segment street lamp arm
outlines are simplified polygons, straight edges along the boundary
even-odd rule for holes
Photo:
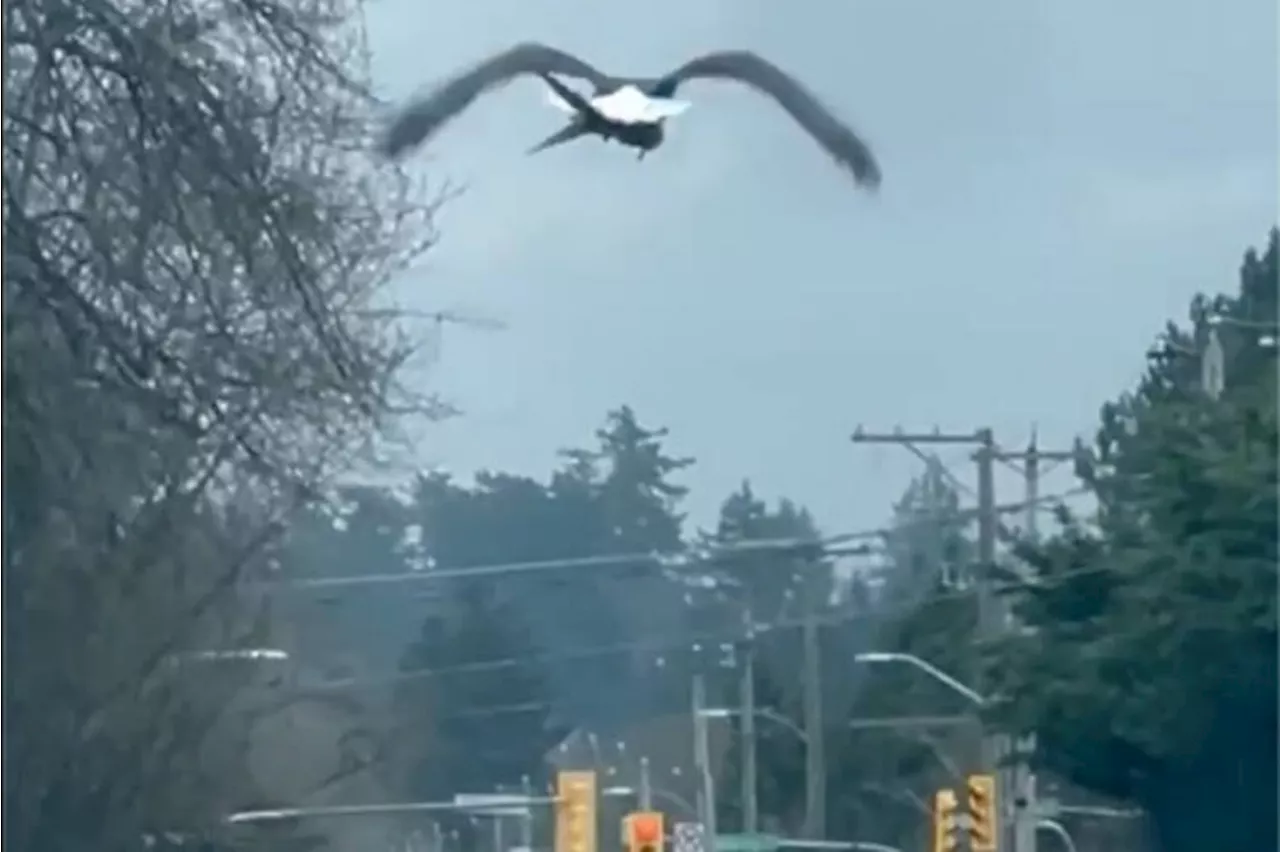
[[[981,706],[987,703],[986,697],[935,666],[918,658],[912,658],[918,663],[918,667],[925,671],[974,703]]]
[[[987,704],[987,698],[978,692],[936,666],[921,658],[911,654],[898,652],[867,652],[855,655],[855,662],[874,663],[901,662],[919,669],[979,706]]]
[[[804,743],[808,744],[808,737],[804,730],[792,720],[784,715],[769,708],[755,708],[754,716],[767,719],[791,731]],[[698,712],[701,717],[709,719],[727,719],[742,715],[745,711],[740,707],[715,707],[713,708],[704,708]]]
[[[1058,821],[1050,819],[1039,819],[1036,824],[1036,829],[1047,831],[1054,834],[1061,839],[1066,846],[1069,852],[1077,852],[1077,848],[1072,837],[1065,827]]]
[[[804,730],[792,720],[786,716],[776,711],[769,708],[761,708],[757,710],[757,715],[767,719],[789,730],[803,743],[807,746],[809,741],[808,736]]]
[[[949,777],[957,780],[964,777],[958,765],[944,751],[936,739],[923,732],[904,734],[900,732],[909,742],[913,742],[925,748],[942,767]]]
[[[697,811],[693,806],[680,796],[668,790],[660,788],[656,788],[651,791],[654,796],[660,798],[665,799],[681,808],[688,815],[696,818]]]
[[[909,788],[905,788],[901,790],[893,790],[880,785],[872,784],[864,784],[859,786],[859,792],[881,797],[895,803],[909,806],[926,817],[933,813],[930,805],[922,799],[919,795]]]

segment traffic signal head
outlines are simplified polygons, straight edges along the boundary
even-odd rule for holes
[[[629,814],[624,821],[624,845],[627,852],[662,852],[664,835],[663,816],[661,812],[647,811]]]
[[[978,774],[967,777],[970,848],[971,852],[996,852],[998,831],[996,781],[994,776],[989,774]]]
[[[932,852],[950,852],[958,846],[958,839],[956,835],[958,802],[955,792],[950,789],[940,789],[935,794],[933,804],[933,837]]]
[[[555,852],[596,852],[597,842],[596,786],[596,776],[594,772],[574,772],[566,771],[559,773],[557,788]]]

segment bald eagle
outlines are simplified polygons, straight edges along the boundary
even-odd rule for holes
[[[523,75],[538,76],[550,87],[552,102],[572,116],[568,124],[529,150],[531,154],[590,134],[637,149],[639,159],[663,143],[665,121],[683,113],[690,104],[674,98],[681,84],[699,79],[734,80],[769,95],[861,186],[874,190],[881,181],[881,171],[868,145],[801,84],[770,62],[747,50],[714,52],[693,59],[657,78],[625,78],[606,75],[571,54],[537,43],[523,43],[484,60],[440,84],[433,91],[403,107],[382,134],[379,144],[380,153],[393,159],[422,144],[485,93]],[[557,78],[564,76],[584,80],[594,89],[592,97],[584,97]]]

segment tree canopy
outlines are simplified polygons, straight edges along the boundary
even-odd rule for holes
[[[1015,612],[1033,631],[1010,638],[999,648],[992,667],[1005,703],[998,716],[1019,730],[1037,731],[1042,764],[1088,789],[1137,803],[1148,813],[1164,852],[1209,849],[1236,852],[1275,847],[1277,716],[1277,429],[1275,348],[1266,345],[1277,327],[1277,234],[1273,231],[1264,253],[1247,253],[1236,294],[1194,300],[1189,327],[1172,326],[1137,388],[1103,408],[1093,463],[1083,471],[1099,507],[1093,520],[1065,516],[1066,532],[1037,548],[1022,548],[1030,574],[1012,590]],[[1225,389],[1217,398],[1203,388],[1198,353],[1206,352],[1211,334],[1218,334],[1225,354]]]
[[[924,716],[962,716],[973,709],[949,690],[909,666],[858,666],[849,671],[853,698],[844,713],[833,722],[828,744],[834,756],[829,765],[830,829],[839,835],[909,847],[924,844],[928,802],[934,789],[957,784],[957,769],[973,756],[975,727],[947,725],[935,728],[871,729],[848,728],[847,720]],[[939,462],[934,461],[910,483],[894,506],[891,528],[884,534],[871,607],[858,611],[860,629],[849,634],[848,641],[858,647],[912,654],[966,681],[975,667],[976,606],[964,580],[971,577],[975,551],[958,493]]]
[[[370,313],[388,276],[413,260],[432,238],[430,215],[396,169],[364,170],[350,152],[361,143],[370,108],[365,69],[351,47],[360,23],[353,3],[87,1],[70,4],[17,0],[4,6],[3,191],[3,441],[5,704],[5,841],[30,850],[135,850],[146,833],[204,830],[254,793],[236,765],[236,738],[205,750],[231,697],[251,678],[242,666],[189,654],[261,639],[257,600],[236,594],[241,578],[269,573],[268,550],[289,511],[348,465],[365,440],[389,422],[399,402],[395,372],[408,350],[391,313]]]
[[[564,463],[544,479],[482,471],[469,484],[444,474],[422,475],[400,523],[418,528],[411,557],[425,574],[440,568],[454,576],[424,586],[433,590],[417,602],[420,633],[399,662],[403,681],[396,698],[398,723],[417,732],[402,741],[400,759],[412,794],[428,797],[460,788],[481,793],[543,775],[545,754],[574,727],[610,727],[647,715],[662,678],[642,640],[662,638],[661,625],[649,626],[653,611],[670,612],[677,593],[655,568],[652,556],[680,548],[682,523],[676,506],[685,491],[669,479],[690,461],[669,456],[662,447],[663,430],[644,427],[630,408],[609,412],[592,448],[563,452]],[[613,554],[640,558],[582,567],[574,560]]]
[[[719,617],[709,623],[728,633],[735,630],[735,621],[750,619],[751,631],[736,627],[745,634],[731,658],[734,665],[712,684],[723,705],[741,706],[740,679],[747,652],[754,653],[754,689],[756,706],[797,725],[802,718],[800,681],[796,663],[801,653],[800,623],[810,608],[819,616],[827,611],[833,590],[832,567],[802,549],[782,547],[731,549],[736,546],[793,540],[816,543],[821,536],[809,512],[786,498],[771,506],[758,496],[748,481],[723,501],[714,533],[704,536],[709,547],[731,548],[694,570],[708,572],[717,582],[711,591],[716,599],[705,604],[720,611]],[[775,718],[763,717],[756,723],[758,802],[761,815],[785,825],[799,825],[805,808],[804,743],[797,733]],[[735,732],[721,784],[726,791],[720,803],[721,819],[727,825],[742,825],[742,801],[739,792],[742,763],[742,719],[733,722]]]

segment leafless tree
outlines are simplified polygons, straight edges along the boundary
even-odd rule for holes
[[[399,172],[373,166],[366,158],[369,109],[358,0],[14,0],[4,5],[3,183],[4,840],[33,851],[136,849],[146,831],[209,824],[241,792],[209,753],[207,735],[246,673],[241,665],[182,664],[184,650],[250,640],[261,620],[234,594],[239,577],[262,561],[288,510],[352,461],[366,439],[415,403],[394,381],[409,343],[381,298],[385,281],[431,245],[433,204]]]

